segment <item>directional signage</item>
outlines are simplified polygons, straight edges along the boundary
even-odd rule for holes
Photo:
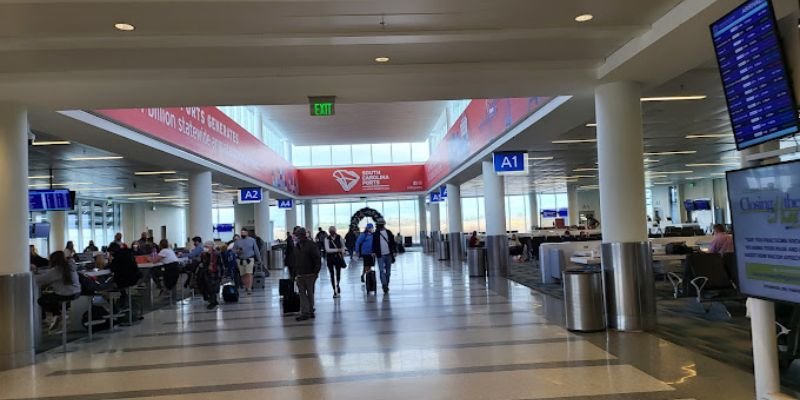
[[[239,195],[238,204],[251,204],[260,203],[262,200],[262,188],[239,188]]]
[[[447,188],[447,186],[446,185],[442,185],[439,190],[440,196],[442,199],[446,199],[448,195]]]
[[[294,200],[292,199],[279,199],[278,198],[277,203],[279,209],[290,209],[294,208]]]
[[[436,191],[437,192],[431,192],[430,195],[430,203],[436,203],[443,202],[444,200],[442,197],[440,192]]]
[[[728,107],[728,111],[737,148],[740,150],[798,132],[798,119],[793,89],[790,83],[772,5],[769,0],[749,0],[710,26]]]
[[[493,153],[493,157],[494,169],[498,175],[528,175],[528,161],[527,163],[528,156],[527,152],[521,151],[508,151],[506,152],[499,152]]]

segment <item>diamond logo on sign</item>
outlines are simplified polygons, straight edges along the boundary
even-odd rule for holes
[[[360,176],[356,172],[348,170],[337,170],[333,172],[333,176],[340,185],[345,192],[348,192],[353,189],[360,180]]]

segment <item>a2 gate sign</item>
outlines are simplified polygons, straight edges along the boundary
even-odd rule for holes
[[[279,209],[292,209],[294,206],[294,200],[292,199],[279,199],[278,198],[277,203]]]
[[[528,175],[528,156],[527,152],[519,151],[508,151],[506,152],[497,152],[493,153],[493,163],[495,172],[499,175]]]
[[[260,203],[263,197],[262,194],[262,188],[239,188],[239,198],[238,200],[239,204],[251,204]]]
[[[429,197],[430,203],[435,203],[444,202],[444,198],[441,196],[441,192],[439,191],[433,191],[435,192],[431,192]]]

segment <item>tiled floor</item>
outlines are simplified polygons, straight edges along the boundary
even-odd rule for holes
[[[429,256],[411,252],[398,257],[389,294],[366,295],[359,279],[360,265],[346,269],[341,299],[334,300],[326,272],[318,284],[317,320],[302,322],[280,315],[276,276],[269,280],[266,290],[214,311],[206,311],[201,301],[147,315],[142,324],[105,335],[93,343],[73,343],[77,351],[68,354],[46,353],[35,366],[0,373],[0,399],[223,399],[478,399],[497,400],[508,399],[753,399],[752,376],[649,335],[608,333],[574,335],[559,326],[562,313],[560,301],[531,292],[528,288],[503,280],[468,279],[464,267],[435,262]]]

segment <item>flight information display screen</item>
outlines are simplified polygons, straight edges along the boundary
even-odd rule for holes
[[[74,207],[73,194],[68,190],[54,189],[56,190],[30,190],[28,194],[29,198],[29,211],[61,211],[72,210]]]
[[[798,118],[794,93],[788,75],[773,8],[770,0],[749,0],[716,22],[710,27],[728,107],[729,114],[737,148],[740,150],[798,132]]]

